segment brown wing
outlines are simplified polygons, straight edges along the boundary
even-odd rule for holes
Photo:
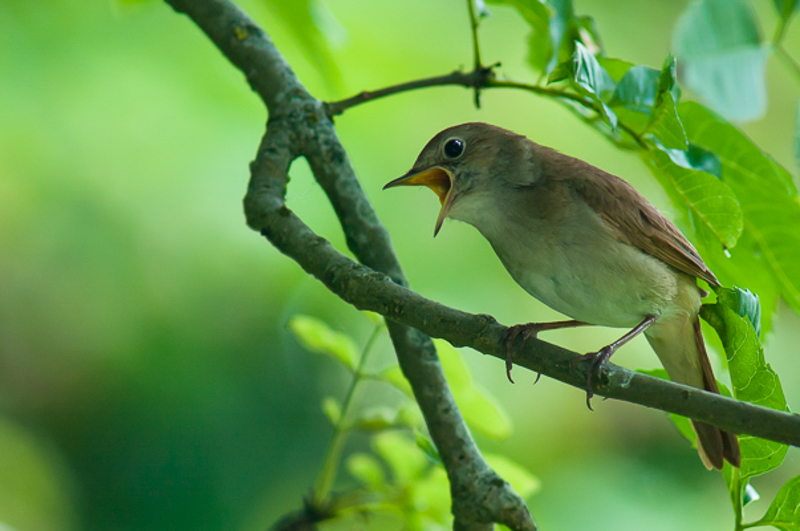
[[[629,184],[621,179],[577,159],[562,155],[561,168],[568,167],[567,173],[570,175],[569,184],[608,224],[620,240],[633,245],[684,273],[703,279],[712,286],[720,286],[719,281],[705,264],[696,250],[680,231],[649,202]]]

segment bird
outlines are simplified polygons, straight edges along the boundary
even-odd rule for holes
[[[620,339],[587,356],[597,370],[621,346],[642,332],[673,381],[719,394],[704,342],[698,317],[702,299],[707,293],[697,284],[699,278],[713,288],[721,284],[680,230],[628,182],[588,163],[532,141],[522,135],[481,121],[452,126],[436,134],[423,148],[409,172],[385,184],[384,189],[404,185],[429,187],[440,198],[441,208],[433,230],[436,237],[446,217],[471,224],[486,238],[512,278],[528,293],[546,305],[571,319],[552,323],[530,323],[509,327],[510,344],[520,332],[527,338],[543,330],[589,325],[630,329]],[[722,469],[724,460],[739,468],[741,459],[737,436],[711,425],[693,420],[699,456],[707,468]],[[591,369],[587,373],[587,402],[591,395]],[[506,358],[509,380],[511,365],[510,352]]]

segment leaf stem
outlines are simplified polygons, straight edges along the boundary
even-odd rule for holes
[[[348,427],[345,421],[350,408],[356,387],[363,378],[365,365],[370,351],[384,324],[377,324],[363,348],[359,362],[353,374],[353,378],[348,389],[341,408],[341,413],[334,427],[334,432],[321,469],[315,485],[314,501],[317,506],[324,505],[327,499],[337,474]]]

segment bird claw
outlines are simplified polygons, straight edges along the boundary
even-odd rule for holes
[[[507,376],[508,380],[513,384],[515,383],[511,376],[511,372],[513,368],[512,349],[517,337],[522,333],[523,340],[523,344],[531,337],[536,338],[541,328],[538,323],[528,323],[524,324],[514,325],[508,328],[504,342],[506,349],[506,356],[505,361]],[[542,374],[538,374],[535,383],[538,382],[539,378]]]
[[[593,411],[591,404],[591,399],[594,395],[592,380],[593,374],[599,382],[603,366],[613,354],[614,350],[610,344],[596,352],[588,353],[573,360],[571,364],[574,368],[587,361],[589,365],[585,371],[586,377],[586,392],[587,390],[586,402],[588,409]]]

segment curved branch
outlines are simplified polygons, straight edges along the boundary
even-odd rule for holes
[[[338,276],[340,261],[330,261],[330,244],[317,236],[286,208],[284,201],[289,167],[296,157],[305,156],[316,178],[327,194],[343,227],[349,248],[374,275],[376,270],[391,276],[380,275],[393,287],[407,283],[389,242],[389,238],[363,192],[323,105],[306,91],[270,39],[245,13],[229,0],[165,0],[177,10],[187,14],[207,35],[235,66],[245,73],[251,86],[261,97],[269,110],[269,121],[256,158],[251,165],[251,178],[244,204],[248,225],[266,234],[279,249],[297,260],[309,272]],[[536,527],[523,501],[510,486],[489,467],[478,450],[450,392],[430,338],[417,330],[392,321],[388,326],[401,369],[409,381],[450,479],[456,528],[490,531],[494,521],[514,529],[535,531]],[[350,267],[366,267],[347,259]]]

